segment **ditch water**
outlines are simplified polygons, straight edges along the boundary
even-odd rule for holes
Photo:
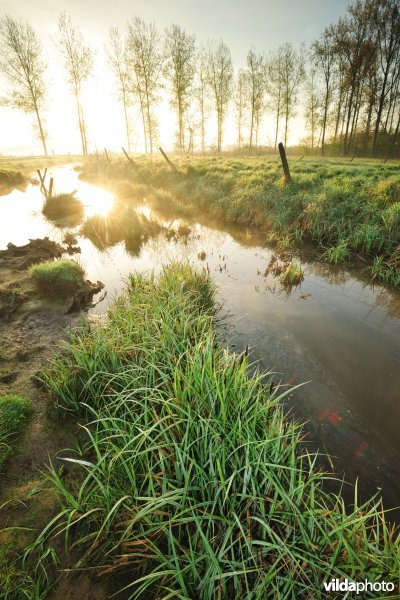
[[[198,268],[207,267],[218,288],[218,298],[230,315],[228,341],[233,350],[242,351],[248,344],[260,368],[272,371],[274,382],[288,392],[284,402],[295,416],[307,420],[306,431],[311,446],[333,455],[334,469],[352,483],[360,476],[360,492],[369,495],[382,488],[386,508],[400,505],[400,437],[398,433],[400,418],[400,293],[380,286],[373,287],[355,271],[332,267],[318,261],[295,257],[302,265],[304,277],[301,285],[289,291],[282,289],[278,280],[264,274],[274,251],[260,234],[203,219],[185,220],[159,218],[165,229],[143,238],[133,245],[123,241],[108,247],[104,236],[97,242],[80,235],[80,225],[62,228],[49,221],[42,214],[43,199],[38,186],[29,185],[25,191],[16,190],[0,198],[0,250],[10,242],[19,245],[27,243],[29,239],[47,236],[61,242],[68,230],[77,237],[81,252],[74,257],[84,266],[89,280],[104,282],[107,296],[90,311],[94,314],[104,313],[111,299],[122,290],[124,277],[131,271],[159,271],[164,263],[175,258],[188,260]],[[50,169],[56,184],[56,191],[69,192],[76,189],[85,209],[85,217],[99,215],[112,233],[113,225],[111,214],[114,199],[110,192],[79,180],[77,172],[70,166]],[[151,212],[144,199],[137,211],[149,217]],[[346,490],[349,499],[353,493],[350,485]]]

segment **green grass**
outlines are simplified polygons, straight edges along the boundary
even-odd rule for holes
[[[123,186],[127,197],[131,185],[131,198],[137,201],[137,191],[147,184],[147,193],[142,192],[157,210],[173,209],[181,212],[212,215],[236,224],[261,228],[280,241],[281,247],[285,248],[302,243],[311,243],[322,249],[324,258],[336,265],[360,254],[371,266],[377,256],[382,258],[382,272],[374,278],[398,285],[400,280],[395,259],[399,255],[400,239],[400,177],[398,163],[382,163],[365,160],[351,163],[336,159],[317,160],[311,158],[300,161],[289,156],[293,185],[284,185],[279,157],[273,156],[260,158],[233,157],[173,158],[179,170],[175,174],[160,160],[137,158],[133,168],[122,161],[107,163],[100,161],[90,162],[83,166],[82,176],[93,181],[100,181],[111,187],[118,195],[118,186]]]
[[[91,240],[91,241],[100,251],[124,241],[127,252],[138,256],[142,246],[148,239],[158,236],[163,229],[157,222],[137,213],[132,205],[120,200],[116,202],[110,213],[107,216],[95,215],[89,217],[85,220],[80,229],[80,234]]]
[[[8,187],[22,185],[27,182],[25,177],[23,176],[21,172],[12,170],[4,170],[0,169],[0,186]]]
[[[0,395],[0,472],[2,472],[6,461],[12,451],[15,440],[15,435],[26,422],[31,412],[31,408],[29,400],[24,397],[11,394]]]
[[[45,216],[57,224],[73,226],[77,225],[82,221],[84,214],[84,208],[82,202],[72,194],[59,194],[46,199],[44,203],[42,211]]]
[[[158,279],[153,275],[131,275],[125,292],[110,308],[107,321],[94,327],[90,325],[74,335],[65,350],[42,375],[42,383],[64,409],[80,416],[86,437],[79,448],[64,455],[64,460],[75,468],[73,478],[51,464],[48,475],[60,497],[60,511],[38,537],[30,552],[39,552],[40,566],[55,534],[61,536],[79,559],[75,566],[115,575],[129,598],[169,598],[213,600],[231,598],[326,598],[322,583],[333,577],[392,581],[399,584],[399,537],[387,524],[378,498],[359,506],[355,495],[355,510],[347,513],[342,497],[324,492],[325,476],[317,469],[315,456],[307,453],[301,425],[285,419],[280,396],[270,393],[266,375],[253,372],[246,356],[231,354],[216,344],[213,286],[205,273],[194,273],[188,265],[174,264],[165,267]]]
[[[62,259],[54,261],[47,261],[36,264],[30,267],[29,273],[37,289],[42,296],[53,298],[66,298],[82,288],[84,284],[84,270],[77,262],[67,259]]]
[[[23,157],[19,156],[0,156],[0,170],[13,171],[17,170],[28,176],[29,175],[36,176],[36,169],[41,169],[48,168],[52,166],[62,165],[77,161],[82,159],[82,157],[78,155],[53,155],[48,157],[40,156],[27,156]]]
[[[295,261],[291,261],[285,270],[280,276],[280,280],[281,284],[285,287],[292,287],[300,284],[303,279],[304,279],[304,275],[300,265]]]

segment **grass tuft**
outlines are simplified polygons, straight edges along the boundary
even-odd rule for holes
[[[220,598],[325,598],[323,582],[333,577],[391,581],[399,579],[399,537],[386,523],[378,497],[359,507],[356,495],[354,511],[347,512],[342,497],[324,492],[325,476],[316,467],[316,457],[306,452],[301,425],[285,419],[280,396],[270,392],[264,375],[252,372],[246,356],[228,353],[215,342],[214,289],[206,273],[195,273],[188,265],[174,264],[164,268],[158,279],[153,275],[130,275],[125,292],[110,308],[107,321],[74,334],[65,350],[42,376],[42,382],[63,408],[81,416],[86,437],[79,449],[64,456],[75,468],[72,483],[56,465],[50,465],[49,478],[60,496],[61,509],[38,537],[33,548],[46,557],[50,538],[58,534],[79,553],[79,568],[99,566],[105,572],[123,577],[128,598],[178,598],[209,600]]]
[[[12,450],[15,435],[26,421],[31,412],[31,405],[27,398],[11,394],[0,395],[0,471],[2,471],[5,463]]]
[[[84,276],[85,274],[83,269],[77,262],[66,259],[61,259],[56,261],[41,262],[30,267],[29,273],[36,287],[40,294],[46,297],[57,298],[66,298],[78,290],[82,289],[85,281]]]
[[[291,261],[283,272],[280,276],[280,281],[282,286],[291,288],[291,287],[299,285],[304,278],[304,274],[300,265],[295,261]]]
[[[47,218],[55,222],[67,223],[72,226],[78,224],[83,219],[84,213],[84,208],[82,202],[72,194],[59,194],[46,199],[43,206],[42,212]]]

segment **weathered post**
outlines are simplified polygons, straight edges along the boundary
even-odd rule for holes
[[[279,152],[285,177],[285,183],[288,184],[292,183],[292,181],[288,163],[286,156],[285,148],[284,147],[282,142],[281,141],[278,145]]]
[[[171,161],[163,150],[162,147],[159,147],[159,150],[166,161],[172,170],[176,172],[177,170],[175,166]]]
[[[52,197],[53,191],[54,180],[52,176],[50,179],[50,181],[48,195],[48,196],[51,200]]]
[[[111,162],[106,148],[104,148],[105,155],[108,162]]]
[[[134,165],[134,161],[131,158],[126,151],[124,147],[122,147],[123,152],[128,161],[131,165]]]
[[[45,184],[45,180],[47,173],[47,167],[44,171],[43,177],[40,170],[38,168],[37,172],[39,177],[40,183],[40,189],[46,200],[48,196],[48,193]]]

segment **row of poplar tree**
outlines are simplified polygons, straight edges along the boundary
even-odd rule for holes
[[[177,117],[176,149],[180,152],[206,151],[207,125],[212,111],[216,119],[216,147],[219,152],[223,144],[223,130],[229,107],[233,105],[237,134],[237,147],[250,149],[266,143],[259,139],[262,119],[269,113],[275,126],[269,144],[276,148],[279,136],[287,143],[290,119],[296,115],[301,100],[308,135],[305,142],[323,154],[327,152],[397,156],[400,121],[400,0],[354,0],[344,16],[324,30],[319,38],[308,49],[304,45],[297,49],[287,42],[268,55],[251,48],[247,55],[245,67],[234,71],[230,50],[222,40],[198,46],[194,35],[190,35],[174,24],[161,37],[154,23],[147,23],[137,17],[128,22],[125,33],[111,26],[104,47],[108,64],[113,74],[124,118],[128,151],[132,146],[129,112],[133,105],[139,111],[143,129],[144,150],[153,154],[158,136],[157,112],[162,91],[168,88],[172,107]],[[0,70],[10,85],[1,102],[34,114],[38,134],[47,155],[47,136],[43,118],[46,106],[46,66],[42,58],[42,46],[38,36],[30,24],[6,15],[0,21]],[[82,96],[83,88],[94,69],[94,52],[70,17],[64,13],[59,16],[57,36],[53,39],[63,60],[67,80],[76,102],[78,124],[83,154],[88,154],[88,140]]]

